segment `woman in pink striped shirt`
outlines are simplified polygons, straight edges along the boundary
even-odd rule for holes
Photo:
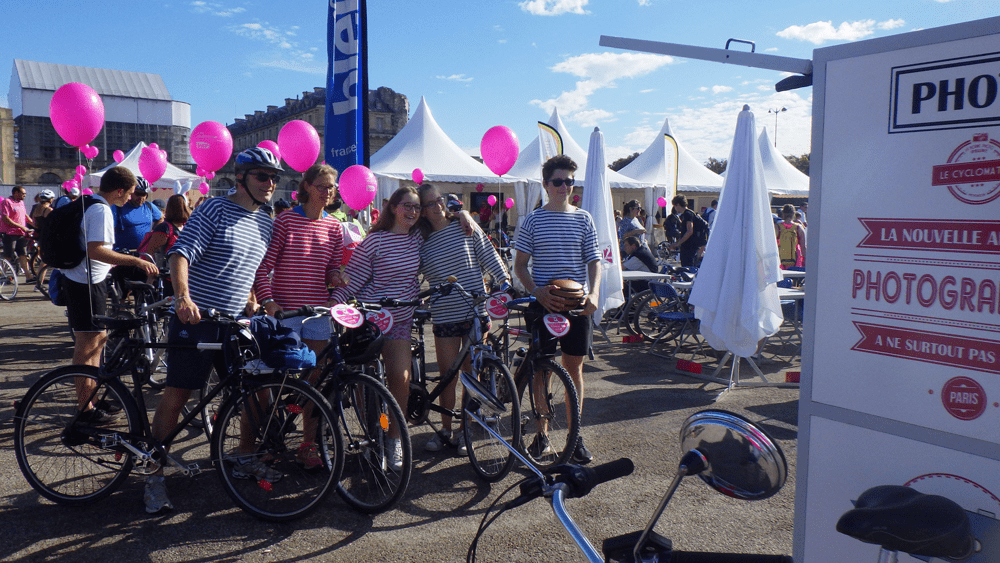
[[[268,315],[274,315],[277,311],[305,306],[325,305],[329,299],[328,286],[344,286],[340,271],[344,252],[343,229],[339,220],[323,210],[335,197],[337,170],[325,164],[317,164],[306,170],[297,193],[299,205],[275,218],[270,245],[256,273],[254,287],[256,296]],[[318,355],[330,339],[330,320],[326,317],[308,319],[303,316],[282,319],[282,324],[296,331],[304,343]],[[322,464],[313,442],[307,440],[300,448],[298,458],[308,469]],[[319,376],[319,367],[310,376],[310,382]],[[314,436],[315,430],[306,428],[306,436]]]

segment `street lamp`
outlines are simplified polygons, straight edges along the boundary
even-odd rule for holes
[[[779,113],[787,111],[787,108],[783,107],[779,109],[769,109],[769,114],[774,112],[775,116],[774,144],[776,149],[777,133],[777,119]]]

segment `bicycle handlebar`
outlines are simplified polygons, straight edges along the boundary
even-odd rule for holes
[[[507,508],[515,508],[543,495],[550,496],[553,490],[561,487],[565,490],[567,498],[580,498],[587,495],[596,485],[629,475],[634,471],[634,465],[631,459],[625,458],[620,459],[591,468],[572,464],[563,464],[555,467],[546,474],[546,483],[542,483],[539,479],[531,479],[520,486],[521,494],[507,504]]]

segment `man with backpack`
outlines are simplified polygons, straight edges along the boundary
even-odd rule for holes
[[[679,248],[681,265],[685,267],[695,267],[695,259],[700,249],[707,244],[707,222],[687,208],[687,198],[683,195],[677,195],[672,199],[673,211],[670,220],[676,223],[681,234],[679,239],[669,245],[670,249]]]
[[[84,206],[77,236],[85,243],[86,254],[80,262],[72,267],[63,268],[62,290],[66,298],[69,323],[75,334],[73,364],[99,366],[102,351],[107,338],[106,332],[94,323],[94,315],[106,315],[107,293],[105,279],[113,265],[135,266],[152,275],[157,273],[156,266],[137,257],[118,253],[113,250],[114,239],[114,225],[110,205],[122,205],[128,200],[136,184],[136,178],[130,170],[119,166],[107,171],[101,179],[99,191],[92,197],[86,197],[71,204]],[[88,423],[102,423],[111,421],[116,416],[109,412],[110,405],[84,404],[92,391],[93,380],[82,379],[77,391],[83,413],[81,420],[86,419]],[[49,217],[49,222],[57,220],[59,216],[54,211]],[[66,241],[58,244],[69,246],[72,242]],[[57,241],[48,241],[52,247]]]

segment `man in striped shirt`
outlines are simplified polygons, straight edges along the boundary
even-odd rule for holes
[[[551,293],[557,287],[549,283],[553,280],[570,279],[583,285],[587,294],[582,315],[570,317],[570,332],[559,339],[562,352],[562,363],[571,377],[578,393],[582,419],[582,409],[584,401],[583,361],[592,343],[592,315],[597,308],[600,286],[600,256],[595,225],[589,213],[570,204],[577,165],[567,155],[559,155],[548,160],[543,166],[543,185],[549,199],[546,205],[527,215],[515,243],[516,254],[514,271],[528,292],[536,298],[538,305],[548,311],[564,311],[574,305]],[[593,458],[580,437],[572,459],[578,463],[589,463]],[[540,318],[544,311],[539,310],[535,316]],[[529,258],[533,264],[530,271],[528,267]]]
[[[227,196],[211,198],[193,213],[168,255],[176,309],[168,334],[170,344],[192,344],[221,341],[220,326],[213,323],[201,323],[200,309],[214,309],[231,316],[241,314],[248,300],[256,271],[264,256],[272,235],[272,219],[260,209],[271,197],[283,171],[274,155],[266,149],[256,147],[242,152],[236,158],[237,189]],[[152,423],[153,438],[160,441],[176,428],[181,410],[194,390],[202,388],[213,365],[214,352],[185,348],[169,349],[166,385]],[[144,497],[147,513],[154,513],[173,508],[167,496],[161,465],[157,473],[147,479]],[[269,468],[258,459],[232,470],[237,478],[252,476],[274,482],[281,478],[281,473]]]

